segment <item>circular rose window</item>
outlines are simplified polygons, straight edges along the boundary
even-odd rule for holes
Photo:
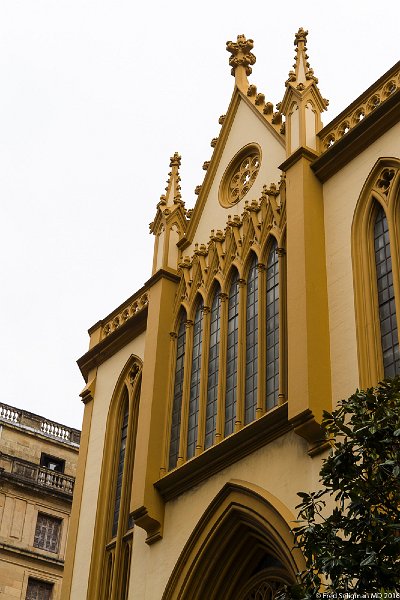
[[[255,145],[250,145],[243,148],[232,160],[228,166],[222,179],[220,187],[219,196],[220,202],[223,206],[228,207],[242,200],[253,184],[259,172],[261,160],[260,151],[259,147]]]

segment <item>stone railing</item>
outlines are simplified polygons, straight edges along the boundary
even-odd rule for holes
[[[35,483],[40,486],[65,493],[72,496],[74,487],[75,479],[74,477],[36,465],[32,463],[15,458],[10,458],[11,464],[11,473],[22,481],[30,481]]]
[[[30,412],[13,407],[4,403],[0,403],[0,422],[5,421],[18,426],[27,427],[41,434],[52,438],[62,442],[69,442],[79,445],[80,441],[80,431],[49,420]]]
[[[132,297],[120,307],[102,327],[101,338],[102,339],[106,337],[123,325],[127,321],[143,310],[148,304],[149,299],[147,292]]]
[[[392,69],[365,92],[344,111],[341,113],[326,127],[319,134],[322,152],[326,151],[355,127],[366,117],[395,93],[400,89],[400,63],[397,63]]]

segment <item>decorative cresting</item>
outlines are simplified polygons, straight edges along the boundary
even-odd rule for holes
[[[180,263],[181,275],[174,308],[176,328],[171,334],[171,357],[169,385],[169,408],[161,476],[210,448],[286,401],[285,279],[284,274],[285,253],[283,249],[286,219],[285,181],[283,177],[278,185],[264,186],[260,200],[247,201],[242,215],[229,215],[225,230],[212,231],[208,244],[196,244],[193,256],[183,256]],[[200,296],[204,305],[202,312],[198,309]]]
[[[258,145],[252,144],[240,150],[228,165],[221,182],[219,193],[219,199],[222,206],[228,207],[242,200],[249,191],[253,184],[259,172],[261,161],[261,151]]]
[[[357,339],[358,355],[361,387],[371,387],[386,376],[392,376],[400,371],[400,363],[398,333],[400,309],[400,161],[396,158],[383,158],[378,160],[364,185],[355,210],[352,227],[352,253]]]
[[[95,534],[91,553],[92,557],[87,598],[95,598],[99,600],[126,600],[128,591],[130,563],[133,537],[133,523],[130,517],[130,502],[135,454],[136,437],[141,383],[142,363],[137,357],[132,356],[125,366],[118,380],[111,400],[107,422],[96,517]]]
[[[147,307],[149,300],[148,292],[143,292],[129,299],[129,301],[123,304],[111,317],[103,326],[101,332],[101,339],[106,337],[119,328]]]
[[[391,70],[387,76],[379,80],[358,98],[356,102],[351,104],[349,108],[332,121],[330,125],[322,130],[320,137],[321,150],[326,151],[353,129],[365,118],[376,110],[376,108],[383,104],[400,89],[400,61],[395,70]]]
[[[161,600],[218,600],[223,597],[232,600],[273,600],[282,584],[292,585],[296,580],[296,573],[304,568],[303,558],[299,550],[294,547],[293,537],[290,531],[290,523],[294,518],[287,508],[274,497],[263,489],[241,481],[231,481],[225,485],[203,514],[185,546],[174,569]]]

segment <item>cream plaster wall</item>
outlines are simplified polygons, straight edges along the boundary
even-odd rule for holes
[[[351,252],[351,229],[354,211],[363,186],[378,157],[400,156],[400,124],[398,124],[370,146],[325,183],[323,188],[324,204],[325,233],[330,333],[330,343],[333,403],[336,403],[339,399],[347,397],[354,392],[359,383],[356,334],[355,324],[353,278]]]
[[[137,356],[143,360],[145,344],[145,332],[129,343],[108,360],[98,367],[93,411],[84,483],[75,557],[71,593],[71,600],[82,600],[86,598],[92,547],[94,526],[95,522],[106,426],[110,402],[119,376],[128,360],[132,354]]]
[[[186,256],[193,253],[195,243],[208,243],[211,229],[224,229],[229,215],[239,214],[243,212],[246,200],[259,199],[262,192],[263,185],[269,185],[273,182],[278,184],[281,172],[277,167],[286,159],[286,151],[274,135],[246,103],[241,99],[224,149],[211,186],[207,201],[200,219],[194,238],[194,243],[184,251]],[[218,193],[220,182],[229,163],[239,150],[246,145],[253,142],[257,143],[261,148],[262,153],[260,170],[254,184],[244,198],[234,206],[227,208],[221,206],[218,199]]]
[[[295,506],[299,501],[297,491],[316,489],[321,457],[310,458],[307,453],[307,446],[304,440],[291,432],[216,474],[192,489],[166,504],[163,539],[149,547],[144,543],[145,535],[135,528],[129,600],[160,600],[171,573],[187,540],[207,507],[227,482],[233,479],[247,481],[263,488],[272,494],[288,507],[295,519]],[[281,476],[284,467],[285,477]]]

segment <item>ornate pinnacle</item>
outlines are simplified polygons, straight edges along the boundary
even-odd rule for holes
[[[237,42],[228,41],[226,45],[227,51],[233,55],[229,58],[229,63],[232,68],[230,73],[235,77],[235,72],[238,67],[244,67],[247,76],[251,74],[252,70],[251,66],[256,62],[256,57],[251,51],[254,45],[251,39],[247,40],[244,35],[237,35]]]

